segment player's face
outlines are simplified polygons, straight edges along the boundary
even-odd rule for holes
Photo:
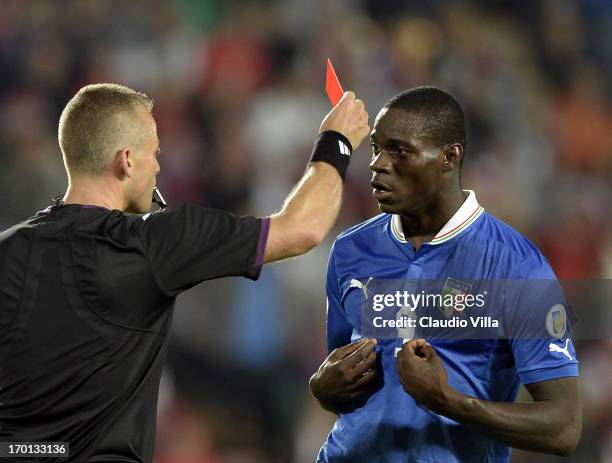
[[[160,168],[157,158],[159,151],[159,142],[155,120],[149,112],[143,110],[140,116],[142,125],[144,139],[140,146],[135,147],[132,154],[133,168],[131,174],[129,189],[126,193],[126,199],[128,203],[125,211],[133,213],[145,213],[150,210],[152,201],[152,192],[156,183],[156,175],[160,172]]]
[[[377,116],[371,134],[372,160],[369,166],[373,173],[371,184],[373,189],[373,194],[382,212],[398,214],[412,214],[434,202],[443,184],[443,154],[441,149],[430,145],[423,136],[424,124],[422,118],[403,110],[383,108]]]

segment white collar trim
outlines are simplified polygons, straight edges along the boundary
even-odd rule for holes
[[[462,190],[468,194],[468,196],[462,205],[431,241],[426,244],[437,245],[452,239],[465,230],[480,217],[484,210],[479,204],[476,198],[474,191],[470,190]],[[400,215],[393,214],[391,221],[391,228],[392,234],[396,239],[402,243],[407,243],[403,230]]]

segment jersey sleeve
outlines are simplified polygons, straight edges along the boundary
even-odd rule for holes
[[[534,253],[526,257],[520,265],[515,269],[513,278],[507,282],[506,295],[506,315],[508,335],[519,378],[524,385],[563,377],[578,376],[578,363],[572,340],[571,322],[568,313],[568,307],[560,285],[548,263],[543,256]]]
[[[140,234],[144,249],[151,263],[155,277],[160,287],[166,294],[175,295],[203,281],[228,276],[242,276],[255,280],[259,277],[263,263],[264,254],[269,228],[269,218],[240,217],[228,212],[187,204],[175,209],[152,214],[147,218],[143,218]]]
[[[347,319],[345,311],[341,301],[341,296],[335,262],[334,247],[332,247],[328,264],[326,282],[327,307],[326,324],[328,353],[339,347],[349,344],[351,341],[352,327]]]

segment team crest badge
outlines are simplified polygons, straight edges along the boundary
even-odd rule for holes
[[[465,283],[455,279],[448,277],[442,290],[442,296],[441,305],[439,308],[444,315],[448,318],[461,315],[462,311],[455,308],[455,303],[463,299],[471,292],[472,286],[471,284]]]
[[[556,304],[549,310],[546,319],[546,328],[549,334],[556,339],[560,339],[564,337],[566,333],[567,329],[566,313],[564,305],[560,304]]]

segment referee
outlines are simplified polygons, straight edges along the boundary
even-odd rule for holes
[[[187,204],[171,210],[140,216],[150,210],[158,166],[159,142],[150,97],[115,83],[84,86],[65,107],[59,122],[59,141],[70,185],[62,200],[0,234],[0,443],[32,443],[67,442],[71,462],[151,462],[154,451],[157,396],[166,350],[166,340],[177,295],[202,281],[229,276],[242,276],[257,280],[263,264],[302,254],[320,243],[332,227],[340,207],[343,181],[351,153],[370,131],[364,104],[348,91],[322,122],[306,172],[286,199],[280,211],[266,218],[244,217]],[[33,459],[42,448],[48,461],[67,461],[61,446],[3,446],[1,456],[17,448]]]

